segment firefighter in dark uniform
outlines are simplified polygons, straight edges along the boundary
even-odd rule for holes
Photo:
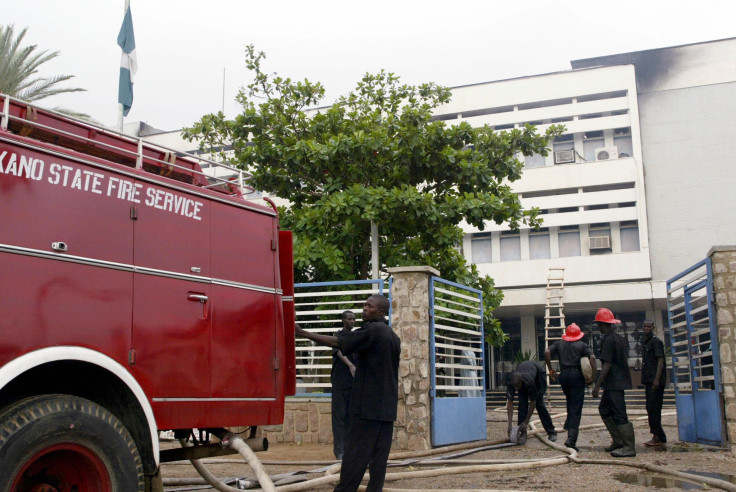
[[[644,340],[643,347],[642,382],[645,386],[646,407],[650,430],[653,436],[651,440],[643,444],[647,446],[663,446],[667,441],[666,435],[661,424],[661,415],[664,391],[667,379],[664,361],[664,345],[661,339],[654,334],[654,322],[646,319],[643,324]]]
[[[336,459],[343,460],[345,436],[349,425],[349,404],[357,362],[357,354],[346,356],[337,348],[332,348],[332,361],[331,379],[332,389],[331,408],[333,443],[333,449]],[[352,330],[356,319],[353,311],[347,310],[340,314],[343,328],[334,335],[339,336]]]
[[[297,326],[296,334],[330,347],[339,348],[344,355],[358,354],[358,362],[349,407],[350,421],[340,475],[340,481],[334,491],[357,491],[366,469],[370,471],[370,478],[366,491],[377,492],[383,489],[388,458],[392,442],[393,426],[397,416],[398,396],[398,371],[401,347],[399,338],[386,322],[385,317],[389,309],[389,301],[384,295],[372,295],[366,301],[364,307],[361,328],[336,337],[310,333]]]
[[[591,368],[595,368],[595,358],[592,350],[588,344],[581,341],[583,334],[577,324],[573,323],[567,327],[563,337],[545,350],[545,359],[551,378],[556,375],[551,363],[551,356],[557,356],[560,365],[559,382],[566,397],[567,416],[563,427],[568,431],[568,435],[565,446],[579,451],[576,445],[584,401],[586,381],[581,368],[581,358],[587,357],[590,361]]]
[[[597,397],[602,386],[603,393],[599,407],[599,413],[612,438],[612,444],[604,449],[615,457],[627,457],[636,456],[635,445],[635,437],[633,425],[628,419],[625,400],[624,390],[633,388],[628,365],[628,352],[625,340],[618,334],[614,332],[614,325],[620,323],[609,309],[601,308],[597,313],[595,318],[598,328],[602,334],[600,358],[602,365],[599,377],[592,391],[592,396]]]
[[[525,430],[536,407],[541,422],[551,441],[556,441],[557,433],[549,413],[544,403],[544,398],[547,386],[546,377],[543,367],[539,363],[532,361],[524,361],[519,364],[516,369],[510,376],[507,382],[506,402],[508,421],[508,434],[511,435],[512,427],[514,393],[519,392],[518,413],[518,422],[519,428]]]

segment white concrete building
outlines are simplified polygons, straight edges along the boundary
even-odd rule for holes
[[[506,296],[497,314],[511,339],[504,348],[495,350],[496,381],[518,352],[540,353],[544,347],[544,312],[548,271],[552,267],[565,268],[564,310],[567,324],[574,321],[591,336],[594,314],[599,307],[609,307],[622,322],[630,344],[630,362],[633,368],[640,362],[638,348],[642,320],[652,318],[660,328],[666,325],[666,280],[705,257],[711,245],[736,243],[736,194],[730,189],[736,177],[736,142],[728,137],[736,127],[731,118],[736,111],[736,39],[573,61],[571,71],[452,88],[454,100],[437,111],[437,118],[449,123],[462,120],[476,126],[488,124],[499,131],[532,123],[541,131],[554,122],[565,125],[566,131],[551,145],[549,156],[526,156],[523,177],[512,185],[526,207],[536,206],[543,210],[544,227],[538,232],[523,226],[518,232],[489,222],[483,232],[466,225],[463,254],[483,272],[493,277]]]

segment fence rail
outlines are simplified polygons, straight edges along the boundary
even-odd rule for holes
[[[484,390],[484,356],[482,310],[482,291],[434,277],[430,291],[433,328],[431,338],[432,342],[431,347],[434,352],[433,386],[437,397],[444,398],[457,396],[464,397],[482,397]]]
[[[677,392],[687,394],[700,390],[709,390],[714,388],[717,383],[718,376],[714,368],[714,341],[711,336],[714,322],[711,307],[711,275],[709,259],[697,263],[667,282],[668,304],[668,313],[671,339],[673,380]]]
[[[329,282],[303,283],[295,284],[295,301],[296,323],[302,328],[313,333],[332,335],[342,328],[341,315],[346,310],[352,311],[356,317],[356,325],[354,329],[358,329],[362,318],[362,307],[367,297],[374,294],[385,294],[385,280],[364,280]],[[317,344],[304,338],[297,337],[296,345],[297,396],[329,396],[331,392],[330,376],[332,364],[332,349]]]

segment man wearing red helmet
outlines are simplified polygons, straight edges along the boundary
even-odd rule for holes
[[[603,394],[599,407],[599,413],[612,438],[612,444],[604,449],[615,457],[627,457],[636,456],[634,431],[632,423],[628,419],[625,400],[624,390],[633,388],[628,365],[628,353],[625,341],[621,336],[614,332],[613,325],[620,323],[609,309],[601,308],[597,313],[595,318],[598,328],[604,336],[601,342],[600,358],[602,362],[601,372],[592,392],[592,397],[597,397],[602,386]]]
[[[589,345],[581,341],[583,334],[577,324],[573,323],[567,327],[567,329],[561,340],[556,342],[545,350],[545,358],[550,377],[554,377],[556,373],[552,367],[551,358],[554,354],[559,360],[560,368],[559,381],[566,398],[567,416],[563,428],[568,430],[568,435],[565,446],[579,451],[576,445],[584,401],[586,380],[581,369],[581,359],[587,357],[590,361],[591,368],[595,368],[595,357]]]

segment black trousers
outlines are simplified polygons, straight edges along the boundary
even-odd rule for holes
[[[555,428],[550,415],[544,403],[544,399],[545,391],[544,390],[537,392],[536,409],[537,411],[544,429],[550,435],[556,434]],[[518,415],[518,424],[520,424],[526,419],[529,406],[528,401],[529,399],[526,392],[519,392]]]
[[[563,429],[578,429],[580,424],[584,402],[585,392],[585,380],[579,368],[565,368],[560,372],[559,379],[560,384],[566,399],[567,417]]]
[[[340,476],[340,481],[334,491],[339,492],[353,492],[357,491],[366,470],[369,466],[370,472],[370,478],[367,488],[367,492],[382,492],[385,478],[387,463],[392,441],[393,421],[381,421],[364,419],[356,415],[352,415],[348,431],[347,438]]]
[[[347,389],[337,390],[333,389],[331,406],[332,420],[333,449],[336,459],[341,460],[344,454],[344,446],[345,438],[349,424],[349,418],[348,409],[352,388]]]
[[[663,402],[664,386],[659,386],[656,390],[653,389],[651,384],[646,384],[645,387],[646,407],[650,431],[654,435],[658,436],[663,442],[666,442],[666,436],[661,424],[661,414]]]
[[[622,425],[628,423],[628,419],[624,394],[624,390],[612,390],[604,388],[600,403],[598,408],[600,416],[604,419],[609,417],[612,418],[616,425]]]

